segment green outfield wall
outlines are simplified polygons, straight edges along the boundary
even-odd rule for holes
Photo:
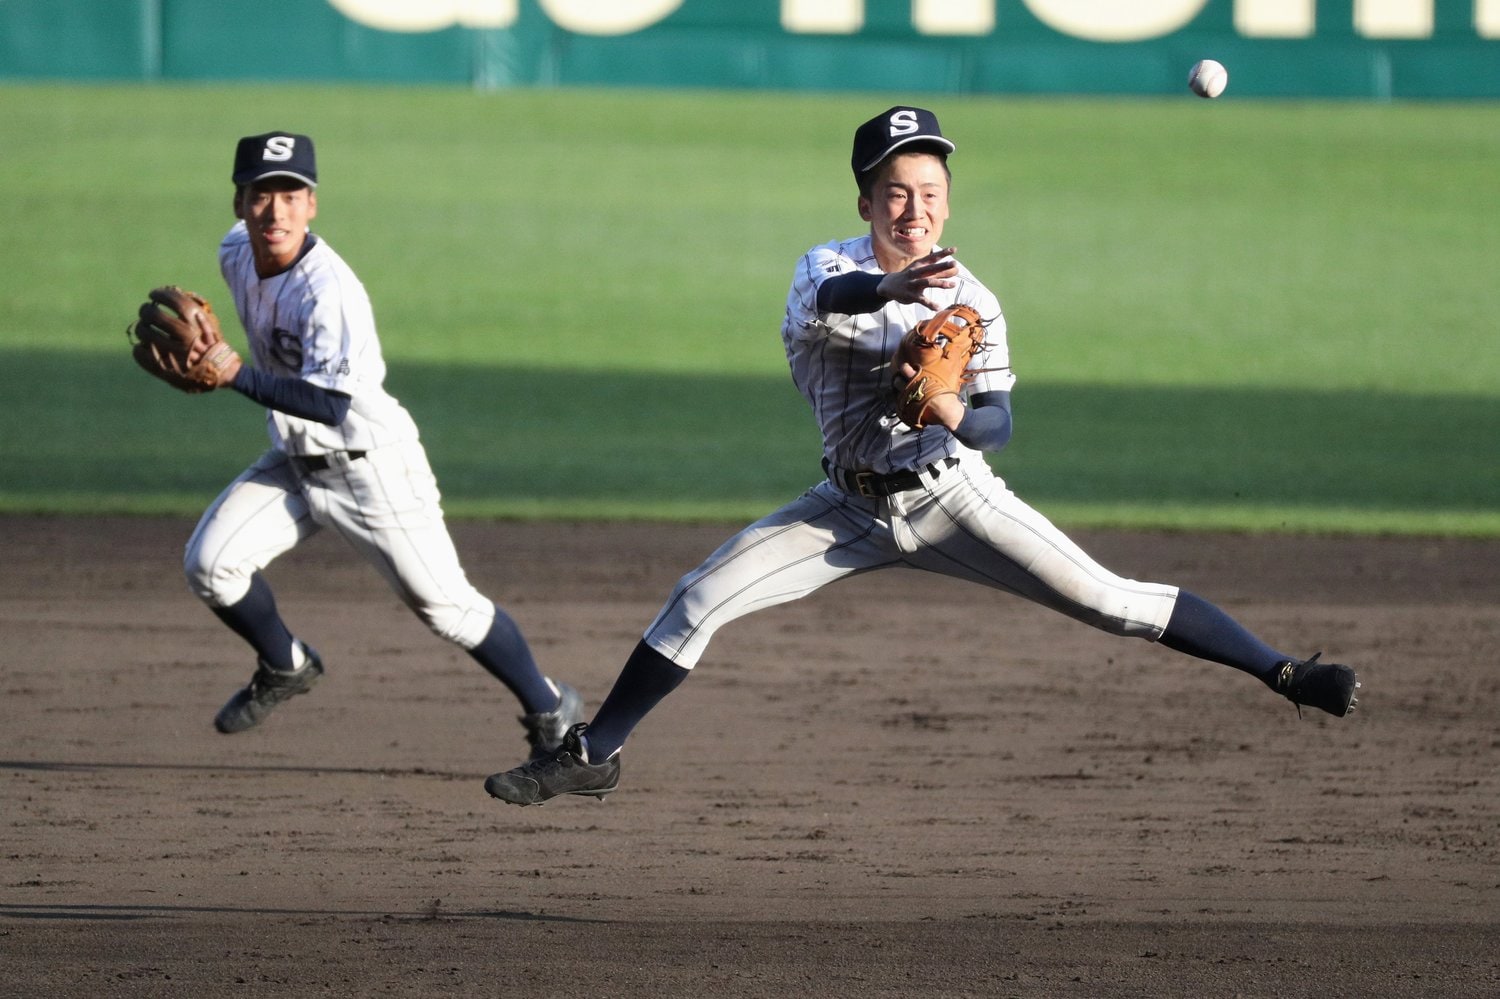
[[[1229,65],[1231,96],[1437,99],[1500,98],[1500,0],[243,0],[0,0],[0,78],[119,80],[267,80],[449,83],[484,88],[558,85],[1151,95],[1182,92],[1188,65],[1205,56]]]

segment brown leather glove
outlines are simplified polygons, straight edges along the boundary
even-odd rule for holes
[[[893,356],[893,368],[899,377],[903,364],[910,364],[916,372],[897,396],[898,414],[903,422],[916,429],[926,426],[932,400],[944,395],[956,395],[978,372],[967,371],[971,358],[984,348],[985,326],[977,311],[968,306],[958,305],[945,309],[914,327],[902,340]]]
[[[137,320],[127,328],[127,336],[133,342],[132,355],[142,369],[182,391],[195,394],[210,391],[232,381],[242,362],[235,350],[224,340],[210,303],[199,295],[176,286],[167,286],[151,290],[148,301],[139,307]]]

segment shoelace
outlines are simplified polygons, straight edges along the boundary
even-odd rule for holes
[[[1320,651],[1301,663],[1295,662],[1289,662],[1282,667],[1278,676],[1277,687],[1287,698],[1293,702],[1298,714],[1299,720],[1303,717],[1301,710],[1302,704],[1294,694],[1302,692],[1300,685],[1293,686],[1300,668],[1304,674],[1310,671],[1310,667],[1316,664],[1322,653]]]
[[[556,763],[571,765],[587,765],[583,759],[583,750],[581,744],[573,737],[571,729],[565,736],[561,744],[551,753],[525,762],[515,770],[529,776],[531,771]],[[564,758],[571,757],[571,761]]]

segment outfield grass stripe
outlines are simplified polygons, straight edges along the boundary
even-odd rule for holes
[[[813,423],[790,385],[777,333],[792,262],[811,244],[861,230],[846,164],[849,124],[911,95],[514,91],[381,87],[6,85],[0,125],[15,141],[0,162],[10,232],[25,239],[0,275],[0,387],[7,427],[0,453],[0,509],[196,510],[264,444],[260,415],[240,399],[174,399],[128,364],[121,329],[149,287],[174,281],[223,299],[213,251],[230,220],[229,162],[238,136],[286,126],[317,137],[323,178],[317,227],[361,274],[374,298],[395,391],[417,414],[453,510],[464,515],[738,517],[783,501],[817,476]],[[1017,441],[996,463],[1026,497],[1071,523],[1500,534],[1496,473],[1500,220],[1491,207],[1500,148],[1500,105],[1197,101],[1181,100],[933,98],[956,140],[954,215],[945,236],[1005,303],[1017,373]]]

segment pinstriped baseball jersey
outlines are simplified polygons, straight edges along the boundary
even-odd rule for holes
[[[447,531],[438,488],[412,417],[382,386],[386,371],[367,292],[347,264],[325,242],[317,241],[287,270],[264,280],[257,275],[249,238],[243,221],[232,228],[220,245],[221,270],[234,298],[257,367],[277,376],[298,378],[352,397],[348,415],[335,427],[268,409],[268,427],[274,447],[225,489],[205,513],[187,548],[189,585],[212,606],[230,606],[243,598],[254,572],[329,524],[377,567],[400,596],[439,635],[470,650],[483,641],[495,618],[495,605],[468,581]],[[330,455],[327,469],[310,471],[285,456]]]
[[[321,238],[288,270],[264,280],[257,275],[249,236],[243,221],[236,223],[222,241],[219,253],[221,272],[230,289],[256,366],[269,373],[297,378],[352,397],[348,417],[335,427],[268,409],[268,431],[275,447],[290,454],[303,455],[352,450],[369,451],[388,445],[418,440],[418,429],[406,409],[384,389],[385,366],[369,298],[361,282],[340,256]]]
[[[913,469],[948,456],[978,455],[941,427],[913,430],[897,419],[891,358],[904,333],[934,313],[921,305],[890,302],[876,313],[852,316],[817,312],[817,290],[826,279],[856,270],[881,275],[869,234],[814,247],[799,260],[788,296],[782,336],[794,383],[810,404],[823,436],[824,458],[843,468],[887,472]],[[961,264],[955,262],[958,270],[954,289],[933,288],[928,295],[939,308],[961,303],[974,307],[987,322],[986,349],[971,362],[970,368],[1001,369],[979,373],[965,394],[1010,390],[1015,380],[1010,371],[1005,322],[998,299]]]

